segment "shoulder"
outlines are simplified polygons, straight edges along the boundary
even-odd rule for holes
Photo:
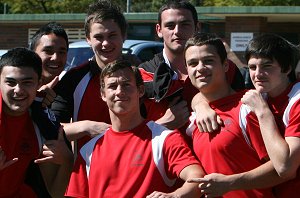
[[[157,54],[155,54],[154,58],[139,65],[139,68],[142,68],[146,70],[147,71],[152,71],[154,73],[156,69],[160,64],[165,62],[163,57],[163,53],[161,52]]]
[[[67,90],[72,90],[72,86],[75,90],[75,88],[82,78],[89,72],[91,67],[89,63],[89,62],[86,63],[70,70],[65,74],[54,88],[55,91],[58,92],[60,91],[58,90],[62,90],[63,92]]]

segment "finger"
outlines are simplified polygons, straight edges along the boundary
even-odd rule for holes
[[[18,158],[14,158],[11,160],[7,161],[3,167],[3,169],[17,162],[18,160]]]
[[[49,157],[49,156],[53,156],[54,155],[53,151],[44,151],[43,150],[42,155]]]
[[[204,178],[191,178],[186,181],[189,183],[207,183],[210,181]]]
[[[51,161],[53,158],[53,156],[49,156],[45,157],[34,160],[35,163],[42,163]]]
[[[53,88],[59,81],[59,76],[56,76],[52,81],[47,84],[49,86],[47,87]]]
[[[217,115],[217,120],[218,126],[217,130],[218,129],[220,125],[221,127],[223,125],[223,121],[219,115]]]

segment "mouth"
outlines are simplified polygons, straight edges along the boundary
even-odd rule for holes
[[[61,68],[61,66],[57,65],[47,65],[47,69],[48,68],[55,70]]]

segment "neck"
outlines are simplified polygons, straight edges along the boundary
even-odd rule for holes
[[[186,79],[188,75],[187,70],[185,65],[185,61],[183,52],[175,54],[174,52],[171,52],[167,50],[165,50],[166,55],[170,63],[172,69],[178,74],[178,78],[182,80],[184,80]]]
[[[231,88],[229,84],[224,82],[224,84],[223,86],[219,86],[214,89],[216,90],[207,90],[209,91],[204,90],[200,90],[200,93],[202,93],[202,96],[209,102],[210,102],[226,97],[236,92]]]
[[[144,119],[140,114],[130,115],[117,115],[110,111],[110,117],[112,125],[112,130],[120,132],[125,131],[133,129],[139,125]]]

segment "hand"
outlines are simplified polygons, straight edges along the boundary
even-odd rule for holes
[[[217,173],[214,173],[204,176],[204,178],[193,178],[186,181],[188,182],[199,183],[199,187],[203,195],[204,193],[206,198],[217,197],[221,196],[230,191],[231,191],[230,184],[231,183],[228,176],[221,174]]]
[[[179,196],[173,195],[171,194],[173,193],[166,193],[154,191],[154,192],[147,196],[145,197],[148,198],[179,198]]]
[[[13,164],[18,161],[18,158],[13,158],[12,160],[6,161],[6,156],[4,152],[1,147],[0,145],[0,171]]]
[[[196,105],[195,104],[196,121],[197,126],[200,132],[212,132],[218,129],[220,125],[223,125],[223,122],[219,115],[205,102],[201,102]]]
[[[58,139],[56,140],[51,140],[45,141],[44,146],[43,144],[43,149],[42,153],[44,157],[40,158],[35,160],[35,163],[40,163],[49,162],[57,164],[63,164],[67,162],[68,163],[71,161],[69,160],[73,160],[73,154],[71,150],[68,147],[64,139],[64,133],[63,128],[62,126],[59,130]]]
[[[241,100],[241,102],[248,106],[252,112],[253,112],[257,115],[258,115],[265,112],[265,109],[268,108],[268,104],[267,103],[260,92],[256,90],[248,90],[244,95]]]
[[[59,78],[57,75],[52,81],[47,84],[40,87],[38,91],[39,92],[44,93],[45,95],[45,96],[42,102],[42,106],[45,107],[49,106],[53,102],[55,97],[56,97],[56,93],[53,91],[53,87],[58,83],[59,79]]]
[[[189,119],[190,113],[186,101],[180,99],[180,97],[175,97],[170,103],[168,108],[165,113],[161,118],[156,121],[156,123],[161,124],[165,126],[170,129],[174,129],[182,127],[184,124],[188,122],[188,117]]]

